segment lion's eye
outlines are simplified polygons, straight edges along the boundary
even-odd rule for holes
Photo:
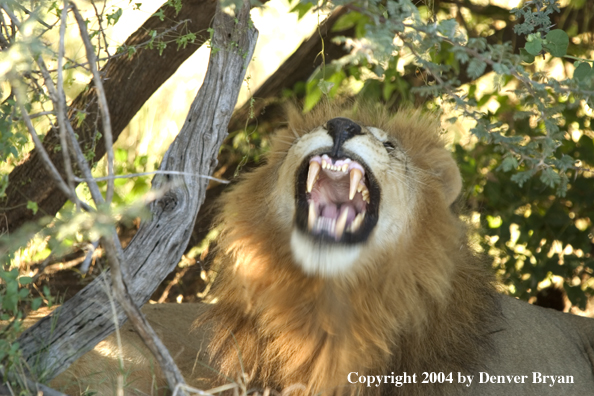
[[[383,144],[387,151],[390,152],[394,150],[395,148],[394,144],[392,142],[388,141],[384,142],[383,143]]]

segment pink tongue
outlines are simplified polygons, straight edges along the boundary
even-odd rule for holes
[[[322,212],[322,217],[334,219],[337,218],[338,213],[337,206],[333,204],[330,203],[325,206]]]
[[[348,203],[343,203],[340,208],[340,211],[335,204],[330,203],[325,206],[322,210],[321,216],[325,218],[334,219],[338,219],[344,211],[348,211],[347,218],[347,224],[349,224],[353,221],[356,216],[356,211],[353,205]]]

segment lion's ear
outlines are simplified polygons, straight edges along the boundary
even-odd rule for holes
[[[438,178],[442,183],[445,200],[449,206],[456,200],[460,193],[462,188],[462,181],[458,166],[452,157],[450,152],[442,148],[432,150],[428,153],[428,157],[431,164],[432,170],[436,173]]]

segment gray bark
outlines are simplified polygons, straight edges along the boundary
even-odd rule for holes
[[[138,232],[124,252],[123,267],[128,285],[128,290],[137,305],[143,305],[166,276],[178,263],[190,236],[198,210],[204,199],[208,180],[200,175],[211,175],[216,166],[219,148],[227,133],[227,129],[248,64],[252,57],[258,31],[248,26],[249,14],[242,12],[236,24],[232,18],[219,11],[214,21],[215,32],[212,47],[217,49],[211,56],[205,80],[194,101],[181,131],[164,156],[160,169],[190,173],[194,176],[157,176],[153,181],[153,190],[165,192],[149,205],[151,218],[143,222]],[[126,319],[124,311],[116,303],[116,314],[110,307],[112,296],[110,277],[109,273],[104,273],[63,305],[23,333],[19,339],[23,356],[26,360],[33,375],[40,380],[47,381],[64,371],[70,364],[115,330],[115,319],[120,326]]]

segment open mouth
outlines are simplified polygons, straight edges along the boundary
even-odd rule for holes
[[[312,156],[304,161],[297,172],[297,205],[296,224],[300,230],[320,240],[350,244],[365,241],[377,223],[380,194],[379,187],[372,173],[362,160],[353,155],[346,156],[339,158],[333,158],[327,153],[321,153]]]

